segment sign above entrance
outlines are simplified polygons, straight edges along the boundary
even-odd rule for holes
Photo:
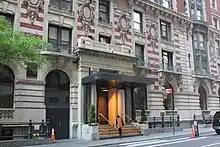
[[[172,93],[172,89],[166,89],[166,93]]]

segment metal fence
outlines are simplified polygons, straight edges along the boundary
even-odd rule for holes
[[[32,120],[31,120],[28,122],[20,123],[22,122],[16,123],[0,123],[0,141],[5,140],[21,139],[25,139],[42,138],[49,138],[50,136],[51,131],[50,130],[50,121],[48,120],[46,120],[46,123],[43,119],[42,122],[32,122]],[[19,131],[15,133],[14,131],[15,129],[13,128],[17,128]]]
[[[172,116],[162,116],[160,117],[148,117],[148,120],[149,128],[166,128],[164,127],[168,128],[172,127],[173,123],[173,121]],[[178,114],[176,117],[175,115],[174,122],[176,124],[173,124],[177,127],[180,127],[180,117]]]
[[[212,124],[212,115],[207,116],[203,115],[195,115],[194,113],[193,118],[194,121],[195,119],[198,123],[199,124],[204,124],[204,125],[208,124]]]

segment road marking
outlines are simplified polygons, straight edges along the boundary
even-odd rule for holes
[[[199,137],[201,138],[188,139],[180,141],[170,142],[162,144],[152,145],[154,146],[148,146],[151,147],[156,147],[168,145],[180,143],[185,142],[199,140],[204,139],[209,137]]]
[[[122,146],[133,147],[146,145],[150,145],[155,144],[168,142],[173,141],[177,141],[187,139],[189,139],[189,137],[184,137],[186,138],[181,138],[169,140],[158,140],[160,139],[154,140],[142,141],[136,142],[138,141],[129,143],[120,144],[118,144]]]
[[[210,145],[200,146],[203,147],[208,147],[218,145],[220,144],[218,141],[218,143],[208,144]]]

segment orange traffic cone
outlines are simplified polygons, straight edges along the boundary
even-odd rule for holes
[[[54,133],[54,128],[52,128],[51,138],[53,141],[53,143],[56,143],[55,132]]]
[[[192,131],[191,136],[193,138],[195,138],[195,132],[194,127],[192,127]]]

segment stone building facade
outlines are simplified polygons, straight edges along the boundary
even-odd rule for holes
[[[64,130],[57,134],[58,138],[81,138],[81,124],[86,121],[89,105],[95,105],[97,112],[101,112],[101,102],[99,103],[97,94],[99,90],[97,83],[89,86],[89,98],[85,99],[83,83],[82,79],[99,72],[106,72],[128,76],[149,78],[149,82],[134,90],[134,106],[131,99],[127,98],[131,90],[121,90],[121,113],[135,120],[143,106],[149,116],[171,115],[172,107],[175,111],[175,114],[179,114],[183,127],[190,127],[189,122],[194,114],[199,115],[210,115],[220,108],[219,91],[219,72],[220,68],[219,51],[219,18],[220,0],[214,2],[203,0],[98,0],[0,0],[0,11],[13,25],[14,29],[39,37],[50,42],[53,46],[42,49],[42,54],[48,57],[48,63],[34,73],[27,68],[23,68],[12,61],[8,66],[1,69],[1,73],[5,73],[11,80],[8,85],[1,81],[4,77],[0,77],[2,88],[7,92],[0,94],[0,122],[26,122],[30,120],[40,121],[49,117],[54,125],[58,124],[57,131]],[[172,89],[173,94],[166,94],[165,89]],[[109,113],[109,120],[113,118]],[[114,105],[107,104],[108,108]],[[175,101],[172,103],[172,96]]]

